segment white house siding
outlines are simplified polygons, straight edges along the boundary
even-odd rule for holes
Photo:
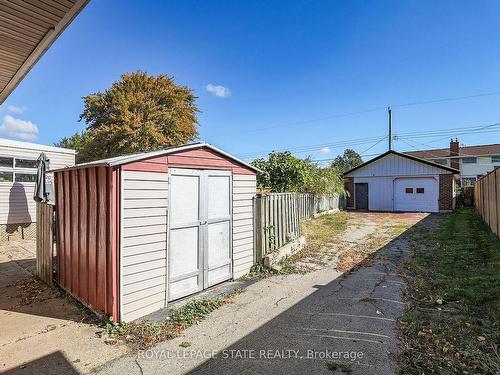
[[[0,225],[11,224],[25,224],[35,222],[36,218],[36,206],[33,199],[35,183],[22,183],[0,182]],[[43,151],[50,160],[50,168],[52,169],[75,165],[75,152],[72,150],[30,143],[13,141],[0,139],[0,156],[9,157],[15,157],[36,160]],[[22,169],[16,169],[16,171],[22,171]]]
[[[463,163],[462,159],[460,159],[460,171],[462,177],[476,177],[480,175],[484,175],[492,171],[497,167],[500,166],[500,163],[492,163],[491,156],[487,156],[481,157],[477,156],[476,163]]]
[[[122,171],[121,232],[121,288],[121,316],[123,321],[130,321],[162,308],[166,305],[166,273],[168,186],[168,173]]]
[[[393,154],[390,154],[346,175],[346,177],[372,177],[407,176],[430,175],[446,174],[451,172],[443,169],[397,155]]]
[[[233,177],[233,277],[237,278],[247,274],[254,262],[254,240],[253,207],[253,202],[256,192],[256,175],[244,175],[234,174]]]

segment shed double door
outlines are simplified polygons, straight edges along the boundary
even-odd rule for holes
[[[231,278],[232,272],[231,209],[231,172],[224,171],[179,169],[170,169],[170,182],[169,217],[168,259],[168,300],[174,300],[197,292]]]

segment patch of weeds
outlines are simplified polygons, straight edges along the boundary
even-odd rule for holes
[[[183,348],[186,348],[191,346],[191,343],[186,341],[184,341],[180,343],[179,346]]]
[[[281,275],[293,274],[294,273],[299,273],[299,269],[295,266],[294,265],[291,257],[283,257],[278,264],[278,269],[277,273]]]
[[[441,226],[434,229],[421,226],[410,232],[411,252],[404,265],[404,275],[406,282],[403,292],[407,307],[398,324],[400,332],[400,354],[398,358],[398,374],[442,373],[477,374],[500,374],[500,359],[497,346],[500,341],[500,286],[500,241],[494,236],[478,214],[472,209],[463,208],[440,216]]]
[[[263,265],[261,262],[258,262],[253,265],[250,269],[249,273],[241,278],[239,279],[246,280],[257,278],[263,278],[271,276],[276,274],[276,271]]]
[[[340,372],[345,373],[351,373],[352,371],[352,367],[351,369],[350,365],[339,362],[329,361],[327,361],[326,364],[327,368],[332,371]]]
[[[182,331],[192,325],[197,324],[206,318],[208,314],[226,304],[234,302],[234,298],[243,291],[240,287],[239,290],[235,290],[233,293],[213,298],[199,299],[195,299],[187,303],[178,309],[172,310],[168,319],[159,323],[155,322],[143,321],[115,324],[110,319],[106,323],[106,331],[110,339],[118,341],[124,342],[134,349],[146,349],[160,342],[174,338],[180,335]],[[187,342],[182,342],[181,345],[191,345]]]

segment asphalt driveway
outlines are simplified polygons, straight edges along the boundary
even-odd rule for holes
[[[145,351],[110,362],[101,370],[101,374],[229,374],[327,374],[347,372],[354,374],[393,374],[395,369],[394,353],[397,349],[396,321],[404,309],[401,291],[402,280],[398,275],[398,267],[409,250],[409,241],[403,230],[393,228],[406,228],[426,218],[424,214],[350,213],[348,229],[336,237],[336,245],[329,251],[336,253],[335,246],[352,252],[363,251],[368,241],[382,244],[361,267],[343,274],[335,270],[335,264],[328,264],[311,273],[269,277],[253,284],[232,304],[226,305],[212,313],[205,321],[186,330],[182,336]]]

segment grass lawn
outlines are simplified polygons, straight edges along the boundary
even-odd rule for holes
[[[404,296],[407,307],[399,323],[401,351],[398,361],[398,370],[400,374],[500,374],[500,358],[498,350],[500,339],[500,242],[473,209],[459,209],[451,213],[441,215],[441,226],[433,231],[420,226],[408,230],[412,243],[412,253],[405,264],[406,285],[404,289]]]

